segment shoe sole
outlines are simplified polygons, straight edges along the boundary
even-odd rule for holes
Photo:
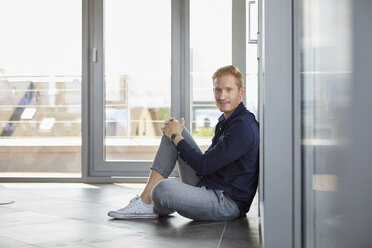
[[[156,214],[130,214],[114,213],[110,212],[109,211],[108,216],[118,219],[154,219],[160,217]]]

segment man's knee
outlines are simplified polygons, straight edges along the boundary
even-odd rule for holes
[[[160,181],[159,181],[154,187],[151,192],[151,197],[152,201],[158,204],[162,204],[163,199],[170,197],[170,195],[173,193],[171,192],[174,187],[172,187],[172,185],[174,182],[173,180],[169,179],[164,179]]]

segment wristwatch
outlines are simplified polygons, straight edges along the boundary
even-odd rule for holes
[[[171,140],[172,143],[176,137],[182,134],[180,133],[174,133],[176,134],[171,134],[170,140]]]

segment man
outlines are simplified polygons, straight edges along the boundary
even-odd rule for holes
[[[133,198],[127,206],[116,211],[111,211],[107,214],[114,218],[124,219],[143,218],[156,218],[160,215],[167,215],[176,211],[182,216],[196,220],[207,220],[211,221],[230,220],[245,216],[249,209],[257,189],[258,175],[258,159],[259,137],[258,124],[253,114],[248,111],[242,102],[242,97],[245,92],[242,75],[236,67],[231,65],[219,69],[213,74],[214,93],[216,104],[220,111],[223,112],[215,129],[215,134],[212,140],[212,144],[203,155],[189,133],[184,127],[185,122],[183,118],[179,121],[174,118],[167,120],[162,128],[164,134],[152,166],[147,184],[141,195]],[[182,182],[174,180],[166,179],[173,170],[177,159]]]

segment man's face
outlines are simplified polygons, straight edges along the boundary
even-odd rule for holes
[[[215,79],[214,86],[214,93],[216,104],[220,111],[224,113],[225,119],[229,118],[230,116],[238,106],[245,91],[245,87],[238,88],[235,77],[232,75],[224,75]]]

